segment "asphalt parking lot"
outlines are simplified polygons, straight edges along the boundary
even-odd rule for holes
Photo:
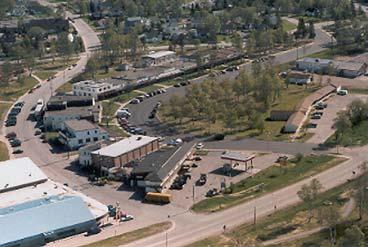
[[[348,94],[350,95],[342,96],[334,95],[325,102],[329,105],[323,110],[323,114],[321,119],[316,120],[310,119],[310,123],[317,124],[317,128],[309,128],[307,132],[315,134],[306,142],[311,143],[317,144],[322,143],[328,139],[334,132],[334,129],[332,128],[333,124],[338,112],[342,110],[345,110],[347,105],[351,103],[353,100],[357,99],[368,100],[368,95]]]
[[[231,176],[225,175],[222,168],[226,161],[221,159],[222,151],[210,151],[207,155],[201,156],[202,160],[200,161],[186,161],[184,164],[192,165],[194,163],[199,166],[195,168],[191,168],[190,173],[192,177],[187,181],[182,190],[169,190],[173,196],[173,205],[187,209],[192,206],[193,202],[197,202],[206,198],[205,195],[211,189],[215,188],[220,190],[221,186],[221,182],[225,180],[226,186],[229,186],[230,183],[236,183],[268,167],[274,164],[277,159],[281,154],[273,153],[258,153],[247,151],[241,151],[241,153],[248,156],[252,155],[256,155],[253,161],[253,169],[249,169],[248,171],[244,171],[244,166],[242,163],[232,171]],[[196,183],[202,173],[207,174],[207,182],[201,186],[197,186]],[[194,201],[193,198],[193,187],[194,189]]]

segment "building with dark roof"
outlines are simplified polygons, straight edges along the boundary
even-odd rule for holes
[[[193,148],[193,143],[184,143],[183,145],[170,148],[164,148],[160,150],[148,155],[141,161],[136,163],[133,168],[131,172],[131,183],[136,186],[144,188],[146,192],[160,192],[164,189],[170,188],[168,184],[170,180],[177,172],[180,168],[182,163],[190,154],[188,152]]]

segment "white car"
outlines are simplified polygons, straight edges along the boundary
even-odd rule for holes
[[[126,216],[122,216],[120,219],[121,222],[124,222],[129,221],[134,219],[134,216],[130,215],[124,215]]]
[[[348,95],[348,91],[346,90],[341,89],[337,91],[337,95],[343,96]]]
[[[202,149],[204,147],[203,143],[199,143],[196,145],[196,149]]]

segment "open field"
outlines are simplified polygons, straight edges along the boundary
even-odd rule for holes
[[[72,83],[68,82],[64,84],[60,87],[58,88],[57,88],[56,92],[62,93],[71,92],[72,90]]]
[[[313,201],[311,208],[312,208],[313,216],[312,220],[308,223],[307,215],[308,207],[304,203],[292,206],[262,218],[257,218],[257,225],[249,224],[243,224],[220,235],[210,237],[189,245],[186,247],[200,247],[209,246],[213,247],[228,246],[259,246],[264,241],[275,239],[282,236],[293,233],[298,233],[307,230],[313,229],[321,226],[318,221],[318,208],[327,207],[334,207],[340,211],[346,204],[350,195],[349,192],[354,185],[355,181],[353,181],[322,193],[318,196],[317,200]],[[271,245],[274,246],[287,247],[306,246],[329,246],[328,235],[328,231],[323,231],[325,232],[314,235],[307,239],[298,241],[295,243],[285,243],[278,245]],[[314,242],[314,245],[302,245],[308,242]]]
[[[192,209],[197,212],[208,212],[222,210],[254,198],[266,193],[268,193],[299,181],[307,177],[312,176],[336,165],[346,160],[343,158],[336,158],[333,156],[322,155],[318,156],[312,156],[300,157],[300,161],[296,158],[289,161],[285,166],[275,165],[259,172],[250,178],[245,179],[240,182],[233,185],[232,188],[232,193],[224,196],[223,195],[203,200],[195,204]]]
[[[351,129],[347,130],[341,138],[339,145],[344,146],[363,146],[368,144],[368,121],[364,121],[353,127]],[[332,147],[336,146],[336,135],[334,134],[328,138],[325,143],[327,146]]]
[[[172,225],[172,223],[170,222],[162,222],[164,223],[160,223],[136,230],[113,237],[97,242],[83,246],[84,247],[116,247],[136,241],[142,238],[148,237],[155,234],[168,230]]]
[[[0,161],[8,160],[9,158],[8,150],[6,144],[2,142],[0,142]],[[4,118],[5,114],[10,107],[12,105],[4,103],[0,103],[0,122],[1,124]]]
[[[24,94],[30,89],[34,87],[34,86],[38,84],[37,80],[31,77],[27,76],[25,76],[23,81],[12,82],[9,84],[0,88],[0,100],[14,100],[14,101]]]
[[[140,91],[142,91],[148,93],[157,89],[162,89],[162,87],[154,84],[152,85],[138,89]]]
[[[115,117],[115,114],[116,112],[119,108],[119,104],[116,103],[112,101],[102,101],[102,109],[103,107],[102,115],[110,117],[110,119]]]

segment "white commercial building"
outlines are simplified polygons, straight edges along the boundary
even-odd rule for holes
[[[97,227],[99,221],[105,217],[108,213],[107,207],[99,202],[66,186],[50,180],[32,160],[27,157],[0,162],[0,233],[0,246],[42,246],[49,242],[73,235],[89,231]]]
[[[174,61],[176,60],[176,56],[175,52],[171,51],[157,51],[159,52],[155,52],[148,54],[142,56],[142,60],[144,65],[146,66],[150,66],[159,65]]]
[[[59,141],[66,146],[71,150],[74,150],[86,145],[97,142],[101,140],[106,140],[110,137],[107,132],[98,126],[86,120],[69,120],[64,122],[63,127],[61,131],[59,131]]]
[[[100,95],[101,96],[104,95],[119,89],[121,85],[115,85],[110,83],[104,82],[96,82],[91,80],[87,80],[85,81],[81,81],[73,84],[73,94],[79,96],[90,96],[94,98],[94,99],[98,99]]]

